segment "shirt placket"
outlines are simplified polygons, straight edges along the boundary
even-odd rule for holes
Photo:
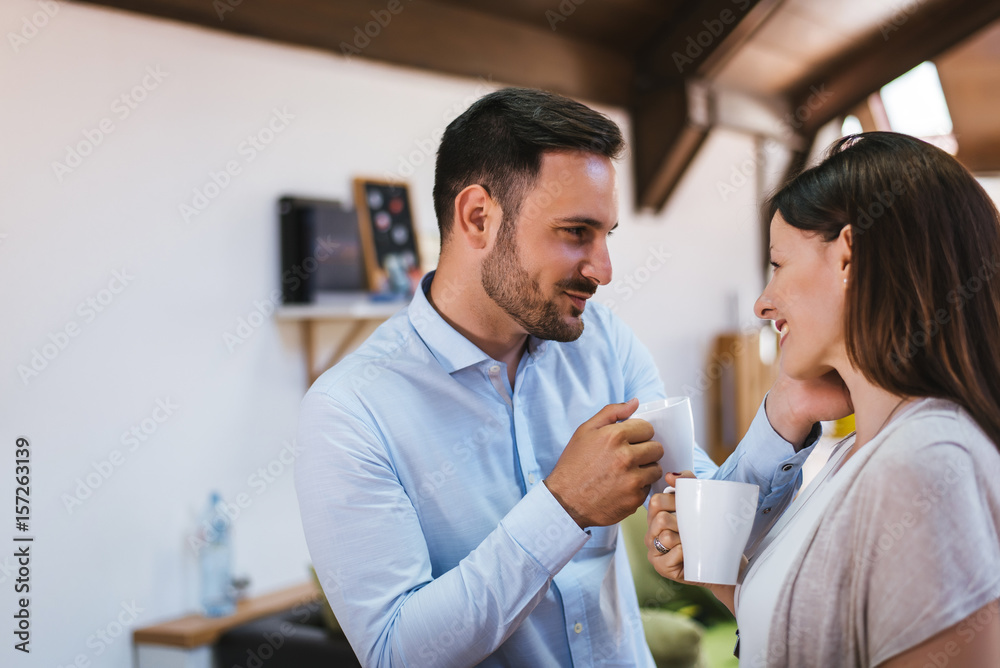
[[[590,639],[586,614],[586,603],[578,581],[568,570],[572,570],[572,561],[564,570],[555,576],[553,584],[556,588],[562,603],[566,636],[574,666],[582,667],[593,665]],[[509,403],[514,427],[515,442],[525,493],[542,482],[541,468],[538,462],[528,420],[521,411],[522,401],[517,399],[521,389],[527,384],[526,377],[532,372],[536,360],[534,355],[528,355],[515,380],[514,399]],[[496,379],[491,378],[495,387],[503,387],[504,396],[509,397],[509,388],[506,382],[506,369],[500,364],[495,372]],[[559,540],[559,536],[551,536],[550,539]]]
[[[563,606],[565,631],[574,667],[579,668],[593,666],[594,658],[586,614],[586,604],[581,590],[576,580],[565,570],[554,578],[559,590]],[[567,566],[572,568],[572,562]]]
[[[496,392],[506,404],[513,427],[514,447],[519,467],[523,494],[541,482],[540,468],[535,454],[527,420],[521,414],[518,403],[512,397],[510,387],[507,381],[507,372],[506,365],[491,359],[487,364],[487,375]],[[527,360],[524,368],[520,370],[522,380],[515,383],[518,384],[523,381],[523,376],[533,364],[533,360]]]

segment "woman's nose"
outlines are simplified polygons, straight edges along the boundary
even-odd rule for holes
[[[755,303],[754,308],[755,315],[760,319],[772,319],[769,314],[774,309],[769,299],[766,297],[766,289],[758,298]]]

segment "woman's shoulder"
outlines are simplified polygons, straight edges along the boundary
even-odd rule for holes
[[[881,443],[872,443],[873,449],[858,476],[858,482],[863,486],[877,486],[883,494],[903,489],[909,490],[932,489],[945,483],[952,485],[960,481],[973,485],[981,481],[996,480],[1000,473],[1000,451],[974,420],[962,407],[951,401],[942,399],[923,399],[909,413],[905,414]],[[1000,491],[993,489],[992,493],[1000,498]]]
[[[959,451],[963,451],[976,460],[995,460],[1000,465],[1000,451],[975,421],[960,405],[947,399],[924,398],[899,420],[898,425],[890,425],[892,430],[872,454],[872,461],[879,460],[891,462],[907,461],[917,457],[925,458],[952,457]]]

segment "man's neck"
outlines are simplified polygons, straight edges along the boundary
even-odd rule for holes
[[[439,266],[434,275],[427,299],[446,322],[490,357],[507,365],[512,388],[517,367],[526,348],[528,335],[491,299],[485,294],[479,281],[470,278],[470,273]]]

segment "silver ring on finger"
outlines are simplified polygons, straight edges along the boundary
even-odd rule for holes
[[[653,541],[653,545],[660,554],[663,555],[667,554],[669,552],[669,548],[667,548],[659,541],[658,537],[654,537]]]

